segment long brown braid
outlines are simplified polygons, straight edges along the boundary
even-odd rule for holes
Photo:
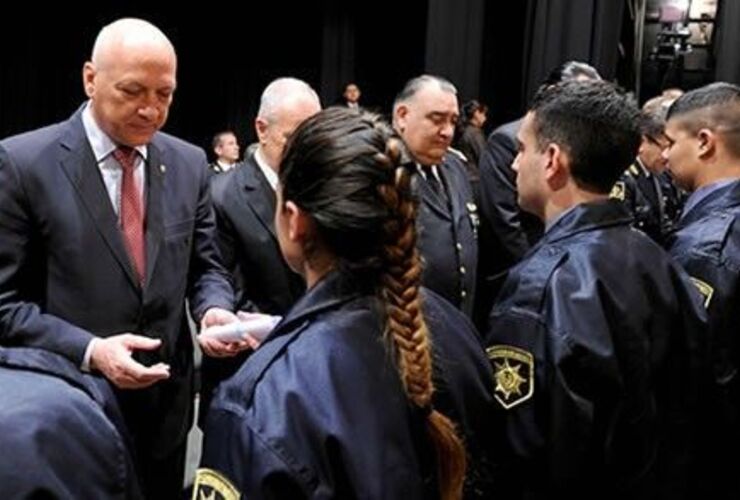
[[[411,174],[406,167],[396,167],[394,183],[380,186],[378,191],[390,210],[391,216],[384,226],[386,242],[383,248],[384,267],[381,276],[381,293],[386,309],[386,334],[391,344],[395,347],[398,369],[409,399],[427,413],[427,431],[436,450],[441,499],[456,499],[461,497],[466,467],[466,458],[464,446],[457,434],[453,423],[443,414],[433,409],[432,400],[434,389],[432,378],[432,360],[429,333],[421,309],[420,289],[422,268],[416,244],[416,229],[415,225],[416,205],[410,191]],[[397,165],[400,157],[400,143],[395,139],[390,139],[387,144],[384,163]]]
[[[427,418],[427,431],[436,451],[441,499],[448,500],[460,498],[466,466],[465,451],[451,421],[432,407],[433,386],[431,349],[428,331],[422,314],[420,292],[421,266],[416,247],[415,217],[416,207],[410,192],[410,173],[399,166],[400,145],[389,126],[374,115],[341,108],[329,108],[303,122],[289,139],[280,169],[280,183],[284,200],[290,200],[310,214],[317,230],[317,240],[335,255],[341,267],[372,277],[378,284],[379,295],[385,308],[385,336],[408,398]]]

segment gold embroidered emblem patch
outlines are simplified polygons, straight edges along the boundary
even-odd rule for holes
[[[206,468],[197,469],[193,490],[192,500],[239,500],[241,497],[240,493],[232,483],[228,479],[218,472],[214,470]]]
[[[698,290],[704,299],[704,307],[708,308],[712,297],[714,292],[714,288],[707,283],[697,278],[690,276],[691,280]]]
[[[495,384],[494,397],[506,410],[510,409],[522,403],[532,397],[534,390],[534,358],[530,352],[516,347],[505,345],[497,345],[487,348],[486,352],[493,367],[493,375]]]
[[[617,181],[612,188],[609,195],[610,198],[619,200],[624,202],[625,196],[625,185],[623,181]]]

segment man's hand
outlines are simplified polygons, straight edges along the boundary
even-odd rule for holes
[[[90,360],[90,368],[99,371],[116,386],[123,389],[136,389],[148,387],[158,381],[166,379],[170,376],[169,365],[162,363],[147,367],[139,363],[132,358],[132,353],[136,350],[156,350],[162,342],[158,339],[154,339],[129,333],[125,333],[105,338],[97,339],[92,349]]]
[[[204,352],[211,357],[231,357],[251,347],[249,341],[227,342],[199,334],[198,339],[199,344]],[[204,315],[201,322],[201,332],[209,327],[219,325],[224,325],[238,321],[237,316],[233,313],[224,309],[218,308],[210,308]]]

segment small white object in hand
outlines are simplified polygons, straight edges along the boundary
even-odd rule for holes
[[[259,341],[262,342],[282,318],[281,316],[261,315],[256,315],[246,320],[243,320],[223,325],[218,325],[207,328],[202,331],[201,335],[214,338],[224,342],[235,342],[245,340],[247,334]]]

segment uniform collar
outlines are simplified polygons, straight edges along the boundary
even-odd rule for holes
[[[276,327],[271,337],[279,336],[283,333],[291,330],[295,325],[308,320],[325,310],[331,309],[362,296],[373,294],[373,285],[369,280],[359,277],[356,273],[335,269],[326,274],[297,301],[288,313]]]
[[[622,225],[628,225],[632,222],[632,218],[619,200],[608,199],[579,204],[568,210],[549,227],[541,241],[545,243],[552,243],[566,238],[578,233],[611,226]]]

